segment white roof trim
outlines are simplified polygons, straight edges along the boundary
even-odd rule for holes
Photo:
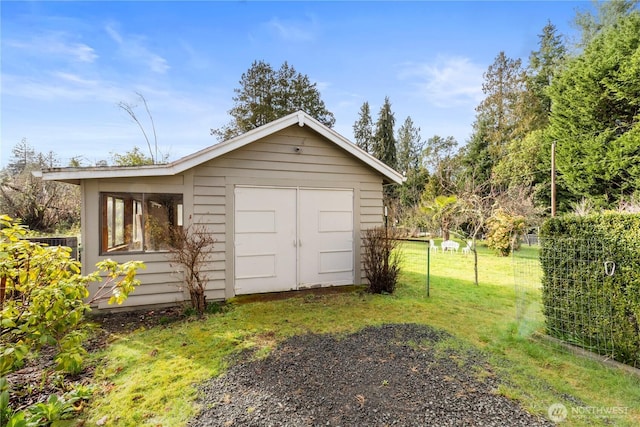
[[[44,180],[63,181],[77,183],[83,179],[134,177],[161,176],[169,176],[178,174],[270,135],[297,123],[300,127],[307,126],[371,167],[387,178],[391,182],[400,183],[404,182],[404,177],[396,171],[364,151],[336,132],[316,120],[304,112],[298,111],[226,141],[211,146],[192,154],[165,165],[157,165],[122,167],[55,168],[45,169],[39,173]]]

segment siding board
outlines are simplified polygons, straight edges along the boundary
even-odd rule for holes
[[[122,191],[122,184],[129,188],[143,188],[149,192],[162,188],[166,192],[183,192],[185,196],[185,211],[191,215],[194,223],[204,224],[216,240],[209,256],[210,263],[204,272],[208,279],[207,300],[228,299],[234,293],[233,274],[233,189],[235,185],[252,185],[330,188],[350,188],[354,190],[355,237],[361,239],[361,231],[382,224],[382,176],[365,164],[309,129],[295,125],[195,167],[187,172],[189,179],[184,179],[182,175],[171,177],[117,180],[100,183],[99,188],[107,188],[111,191]],[[124,306],[164,304],[188,300],[188,293],[180,291],[177,286],[182,282],[181,274],[169,265],[167,253],[141,254],[140,258],[147,264],[147,270],[141,270],[139,277],[143,284],[131,296]],[[355,268],[356,278],[359,282],[365,281],[360,256],[362,249],[357,247],[355,253],[360,266]],[[293,147],[302,147],[301,153],[296,153]],[[184,182],[189,188],[180,187]]]

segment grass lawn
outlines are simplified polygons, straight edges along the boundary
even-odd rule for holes
[[[480,269],[479,286],[473,284],[473,255],[435,253],[431,255],[430,297],[426,297],[425,267],[426,257],[421,251],[422,243],[404,243],[403,250],[407,255],[406,265],[394,295],[370,295],[360,292],[300,296],[279,300],[242,303],[242,299],[230,302],[222,313],[211,315],[201,321],[193,320],[121,336],[114,340],[102,354],[96,378],[103,391],[94,400],[88,415],[92,424],[106,416],[107,425],[132,426],[182,426],[195,412],[194,402],[197,384],[224,371],[238,353],[246,349],[256,350],[256,357],[264,356],[281,340],[293,335],[307,333],[349,333],[368,325],[391,323],[419,323],[441,328],[459,338],[464,345],[481,349],[503,381],[499,393],[517,400],[531,412],[546,415],[550,405],[561,402],[569,409],[566,425],[589,426],[607,423],[625,426],[640,425],[640,379],[594,361],[572,355],[535,336],[531,333],[542,328],[541,317],[536,315],[538,292],[528,292],[530,313],[518,322],[512,260],[495,256],[483,248],[478,248]],[[536,249],[524,247],[522,255],[535,260]],[[538,270],[534,268],[530,278],[534,280]],[[617,415],[600,416],[615,411]]]

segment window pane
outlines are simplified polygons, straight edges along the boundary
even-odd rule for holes
[[[157,251],[168,250],[171,246],[171,232],[172,228],[178,226],[181,221],[181,213],[177,206],[182,204],[182,195],[166,194],[145,194],[145,251]]]
[[[181,194],[146,194],[124,193],[112,193],[110,194],[103,194],[101,208],[102,221],[101,244],[102,252],[129,251],[159,251],[168,250],[171,246],[171,228],[182,226],[183,207]]]
[[[106,222],[105,226],[107,227],[107,248],[114,247],[114,240],[113,236],[114,232],[113,217],[113,197],[106,197]]]
[[[142,200],[134,200],[133,203],[132,233],[132,239],[130,247],[131,250],[139,251],[142,250],[143,236],[142,220],[143,216],[142,209]]]
[[[124,238],[124,226],[125,218],[124,214],[125,210],[125,203],[123,199],[117,198],[115,200],[115,207],[114,211],[115,221],[115,246],[123,245],[125,243]]]

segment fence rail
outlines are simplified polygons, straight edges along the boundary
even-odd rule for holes
[[[30,237],[25,240],[37,243],[41,243],[50,246],[63,246],[71,248],[71,258],[78,261],[78,241],[77,237]]]

